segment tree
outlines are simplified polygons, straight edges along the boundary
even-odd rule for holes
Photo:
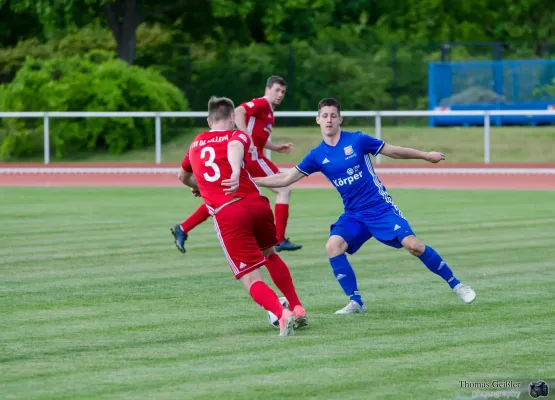
[[[33,38],[41,35],[41,29],[36,17],[32,14],[28,12],[15,15],[10,6],[10,0],[0,0],[0,47],[7,46],[15,46],[19,40]]]
[[[139,25],[146,21],[162,21],[169,25],[181,25],[190,30],[193,36],[204,33],[210,25],[206,23],[210,16],[210,6],[206,1],[196,0],[191,1],[181,0],[159,0],[155,2],[144,0],[86,0],[82,1],[60,0],[9,0],[9,6],[12,11],[18,13],[32,13],[37,17],[43,29],[44,35],[47,39],[63,36],[96,20],[104,21],[109,26],[116,41],[118,57],[133,65],[136,45],[136,32]],[[0,0],[1,6],[8,0]]]

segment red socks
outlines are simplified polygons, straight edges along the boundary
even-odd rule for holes
[[[281,318],[284,307],[281,304],[277,295],[265,282],[261,281],[257,281],[250,286],[249,292],[254,301],[258,304],[263,308],[273,313],[279,318]]]
[[[181,224],[184,233],[188,233],[198,225],[203,222],[210,217],[210,215],[205,205],[206,204],[202,204],[191,216]]]
[[[267,257],[266,267],[273,282],[288,300],[291,311],[297,306],[302,306],[295,289],[289,269],[283,260],[276,254],[274,253]],[[283,308],[276,293],[263,281],[257,281],[250,286],[249,293],[255,302],[265,309],[273,313],[280,319],[284,308]]]
[[[283,204],[275,203],[275,220],[277,237],[279,244],[285,239],[285,235],[289,214],[289,204]]]
[[[290,271],[288,267],[278,254],[274,253],[267,257],[266,267],[272,280],[279,290],[281,291],[288,301],[291,311],[296,306],[301,304],[295,289]]]

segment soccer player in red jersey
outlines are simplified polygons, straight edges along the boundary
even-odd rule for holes
[[[181,181],[200,194],[208,211],[213,218],[215,230],[231,269],[236,279],[240,280],[255,302],[278,317],[280,324],[280,336],[290,336],[294,334],[294,328],[307,324],[306,313],[298,298],[289,269],[280,257],[274,252],[274,247],[277,243],[276,228],[269,200],[260,193],[244,166],[244,160],[251,143],[250,136],[244,132],[232,129],[234,125],[234,105],[230,99],[212,97],[208,104],[208,124],[212,130],[199,134],[193,141],[182,163],[179,175]],[[276,293],[264,282],[259,267],[266,265],[272,280],[287,299],[292,311],[282,306]]]
[[[278,145],[271,142],[270,137],[275,121],[273,108],[281,103],[286,93],[286,83],[284,79],[278,76],[272,76],[268,78],[264,96],[241,104],[235,111],[236,115],[235,123],[240,130],[248,132],[252,140],[246,160],[246,168],[252,177],[265,177],[279,173],[279,168],[264,155],[264,148],[274,151],[289,153],[294,144],[290,143]],[[289,203],[291,195],[291,187],[275,188],[269,189],[276,193],[275,216],[275,221],[277,232],[278,244],[275,249],[279,252],[283,250],[292,251],[301,249],[302,245],[292,243],[285,235],[289,214]],[[173,226],[171,230],[177,247],[181,252],[185,252],[184,242],[188,237],[188,232],[208,218],[209,213],[205,206],[201,205],[183,224]]]

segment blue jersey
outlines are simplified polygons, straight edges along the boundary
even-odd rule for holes
[[[296,167],[302,173],[307,176],[318,171],[323,173],[334,186],[341,195],[346,212],[356,212],[367,211],[378,213],[391,208],[397,210],[385,188],[377,176],[373,168],[370,155],[377,156],[384,145],[384,142],[358,131],[352,132],[341,131],[339,142],[334,146],[330,146],[323,141],[316,147],[312,149]]]

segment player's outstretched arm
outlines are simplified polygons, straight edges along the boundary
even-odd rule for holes
[[[433,163],[437,163],[440,161],[445,160],[445,156],[443,153],[435,152],[425,152],[410,148],[403,147],[392,145],[385,143],[379,153],[394,159],[421,159]]]
[[[295,168],[290,168],[288,171],[265,177],[253,178],[253,180],[258,186],[271,188],[286,187],[298,181],[306,176]]]

